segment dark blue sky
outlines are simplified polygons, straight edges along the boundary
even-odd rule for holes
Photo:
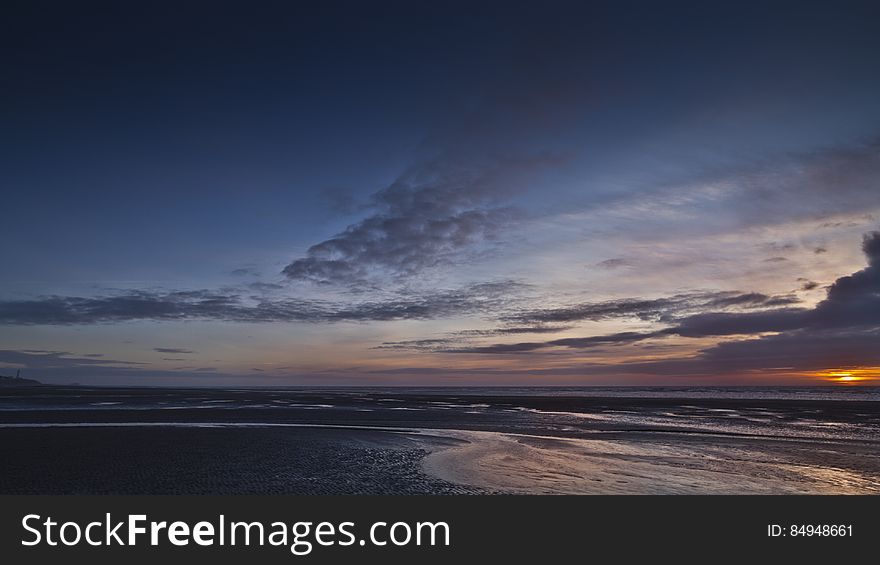
[[[685,375],[740,383],[758,369],[777,382],[830,368],[875,366],[859,349],[818,361],[784,360],[722,374],[708,362],[681,368],[680,359],[711,359],[723,340],[765,341],[774,329],[692,336],[674,330],[691,315],[743,315],[793,308],[811,311],[827,299],[827,284],[866,265],[860,241],[877,226],[880,129],[880,6],[870,2],[697,2],[349,3],[241,2],[10,2],[0,20],[2,63],[0,174],[4,212],[0,230],[0,351],[0,367],[22,367],[45,379],[105,382],[205,382],[206,373],[219,382],[535,382],[667,382]],[[663,299],[663,306],[555,321],[525,314]],[[874,335],[875,327],[861,324],[849,344]],[[816,337],[798,325],[782,338]],[[766,297],[721,304],[709,297]],[[596,338],[586,350],[563,340]],[[193,351],[172,358],[156,348]]]

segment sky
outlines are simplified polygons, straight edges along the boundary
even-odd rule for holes
[[[880,385],[880,5],[875,2],[320,2],[8,2],[0,19],[0,216],[0,371],[54,383],[155,386],[422,385]]]

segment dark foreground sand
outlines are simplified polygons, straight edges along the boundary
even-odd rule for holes
[[[301,494],[305,495],[344,494],[458,494],[481,493],[481,489],[449,483],[422,472],[421,461],[431,447],[439,448],[450,443],[431,438],[414,439],[406,434],[373,431],[308,428],[264,428],[114,427],[92,428],[60,428],[0,429],[0,442],[6,452],[0,467],[0,493],[9,494]]]

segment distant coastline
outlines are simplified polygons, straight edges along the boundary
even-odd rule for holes
[[[23,378],[19,377],[0,375],[0,387],[26,387],[43,385],[42,383],[36,380]]]

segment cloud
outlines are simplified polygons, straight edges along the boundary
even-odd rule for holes
[[[877,347],[880,333],[876,328],[867,330],[821,331],[798,330],[746,340],[723,342],[703,350],[693,357],[641,362],[624,362],[613,365],[592,365],[579,368],[583,373],[640,374],[670,377],[715,377],[727,375],[739,375],[766,372],[801,373],[838,368],[880,366],[880,351]]]
[[[514,209],[501,204],[522,186],[524,176],[557,160],[549,157],[498,160],[492,164],[474,168],[452,166],[446,163],[435,162],[412,168],[387,187],[375,193],[372,198],[372,214],[331,238],[311,246],[304,256],[288,264],[282,271],[291,280],[305,280],[324,284],[365,285],[369,279],[406,278],[428,269],[458,261],[467,251],[495,241],[499,235],[518,215]]]
[[[572,326],[565,325],[561,326],[549,326],[542,325],[538,326],[519,326],[495,328],[484,330],[461,330],[453,334],[464,337],[480,337],[500,335],[519,334],[533,334],[558,333],[572,328]]]
[[[447,333],[445,337],[440,338],[418,339],[384,342],[373,349],[385,349],[406,350],[428,352],[451,351],[462,351],[469,348],[475,339],[507,335],[528,334],[541,334],[556,333],[568,330],[572,326],[521,326],[519,327],[505,327],[486,329],[461,330]]]
[[[259,276],[259,272],[255,269],[250,267],[246,267],[244,268],[238,268],[231,271],[230,274],[234,276],[241,277],[255,277]]]
[[[79,367],[87,367],[92,368],[104,366],[123,365],[129,366],[146,365],[148,363],[142,363],[109,359],[97,358],[92,355],[80,356],[67,352],[59,351],[13,350],[0,350],[0,363],[24,366],[28,368],[43,369],[49,369]]]
[[[804,309],[779,309],[765,312],[737,313],[715,312],[693,315],[679,320],[677,325],[669,331],[685,337],[700,337],[751,334],[786,331],[803,327],[810,316],[810,310]]]
[[[584,204],[584,212],[590,212],[599,226],[615,220],[627,222],[625,232],[629,238],[650,234],[663,239],[719,234],[760,233],[756,228],[813,225],[818,229],[851,230],[854,225],[870,225],[880,208],[877,195],[880,190],[880,138],[866,143],[849,144],[805,152],[771,155],[763,159],[737,160],[733,162],[690,166],[686,177],[657,178],[639,187],[623,192],[609,204],[592,198]],[[768,257],[788,257],[789,253],[802,246],[817,254],[828,253],[825,234],[813,232],[812,237],[797,244],[767,245]],[[714,218],[708,224],[697,218]]]
[[[873,329],[865,331],[829,331],[809,332],[804,330],[754,339],[721,343],[703,352],[700,359],[703,363],[712,365],[716,368],[737,369],[763,369],[781,367],[792,367],[797,370],[813,370],[855,365],[880,366],[880,350],[877,346],[880,338],[880,331]]]
[[[54,296],[22,301],[0,301],[0,325],[70,325],[124,322],[138,320],[171,321],[200,320],[215,320],[258,323],[263,322],[308,322],[383,321],[407,319],[430,319],[467,314],[486,314],[506,309],[527,286],[515,280],[471,284],[458,288],[419,294],[400,292],[391,298],[350,303],[285,298],[274,300],[250,300],[237,294],[205,290],[166,292],[136,291],[99,297],[74,297]]]
[[[584,349],[607,345],[616,345],[632,343],[654,337],[665,335],[665,331],[657,332],[623,332],[607,335],[573,338],[565,338],[544,342],[528,342],[508,344],[496,344],[483,346],[445,350],[451,353],[485,353],[496,354],[519,353],[554,347],[563,347],[579,349]]]
[[[443,350],[456,342],[455,340],[446,338],[435,338],[433,339],[426,339],[384,342],[380,345],[373,348],[376,349],[409,350],[428,351],[436,351]]]
[[[646,299],[640,298],[631,298],[599,302],[589,302],[571,306],[527,311],[514,314],[505,318],[514,321],[532,323],[547,323],[603,320],[617,318],[636,318],[647,321],[668,319],[685,312],[719,308],[765,308],[797,303],[800,299],[791,295],[780,295],[770,296],[765,294],[752,292],[721,291],[719,292],[701,292],[677,294],[670,297]]]
[[[502,281],[498,282],[472,284],[459,289],[406,296],[391,300],[361,303],[348,307],[341,307],[327,313],[322,321],[365,320],[384,321],[406,319],[431,319],[458,315],[475,314],[491,315],[508,308],[519,299],[517,295],[529,286],[515,281]]]
[[[726,198],[726,210],[736,215],[744,225],[777,225],[781,218],[822,220],[838,215],[877,210],[879,204],[876,196],[880,185],[880,138],[865,143],[845,145],[778,157],[766,162],[739,167],[722,174],[700,179],[698,186],[725,187],[718,194]],[[813,252],[819,254],[828,252],[824,246],[815,246]],[[821,227],[834,227],[842,223],[825,221]]]
[[[600,262],[595,265],[599,267],[605,269],[614,269],[618,268],[631,266],[631,262],[626,259],[620,258],[612,258]]]
[[[152,350],[162,353],[177,354],[191,354],[195,352],[187,349],[175,348],[169,348],[157,347]]]
[[[868,267],[850,275],[840,277],[828,288],[826,298],[811,309],[787,308],[761,312],[731,313],[713,313],[699,314],[682,319],[672,331],[687,337],[693,337],[780,332],[802,329],[822,330],[838,328],[880,327],[880,231],[873,231],[864,236],[862,247],[868,261]]]
[[[694,303],[719,306],[768,305],[779,303],[774,297],[745,293],[688,300],[677,297],[647,301],[617,301],[559,311],[553,309],[540,317],[555,319],[601,319],[619,316],[653,317],[675,322],[669,327],[652,332],[625,332],[606,335],[512,344],[502,344],[443,350],[448,352],[498,354],[529,352],[553,347],[588,348],[600,345],[631,343],[669,335],[694,338],[746,335],[758,337],[736,341],[723,342],[700,351],[694,358],[618,364],[616,369],[605,367],[605,371],[654,373],[668,375],[708,374],[783,367],[796,370],[863,365],[880,365],[880,261],[880,230],[864,235],[862,248],[869,265],[856,273],[838,278],[828,289],[826,298],[811,309],[786,307],[750,312],[709,312],[687,315],[672,319],[659,313],[661,308],[673,306],[692,308]]]
[[[110,296],[94,297],[75,297],[53,296],[30,300],[0,302],[0,322],[9,325],[32,325],[39,324],[52,325],[83,324],[147,319],[156,320],[171,320],[193,318],[210,318],[233,313],[241,307],[237,296],[204,290],[159,293],[147,291],[135,291]]]
[[[644,321],[667,322],[684,318],[694,326],[699,326],[700,319],[695,316],[691,318],[685,317],[688,313],[704,309],[717,309],[738,311],[756,309],[780,312],[778,307],[800,302],[797,297],[790,295],[769,295],[753,292],[720,291],[684,293],[665,298],[649,299],[634,298],[578,304],[570,307],[522,311],[500,315],[501,321],[526,323],[530,325],[515,325],[483,330],[463,330],[451,332],[442,338],[384,342],[378,349],[406,349],[418,351],[461,353],[519,353],[554,347],[582,348],[635,342],[654,337],[676,333],[676,329],[666,329],[655,332],[624,332],[610,335],[579,338],[566,338],[541,342],[504,343],[474,346],[475,339],[508,335],[557,333],[571,329],[570,322],[595,321],[624,318],[634,318]],[[735,312],[713,312],[713,316],[733,315]]]
[[[281,290],[285,288],[283,285],[275,283],[259,282],[254,282],[247,285],[249,289],[259,292],[269,292]]]
[[[880,232],[872,232],[865,235],[863,241],[863,251],[868,259],[869,266],[875,269],[880,269]]]

